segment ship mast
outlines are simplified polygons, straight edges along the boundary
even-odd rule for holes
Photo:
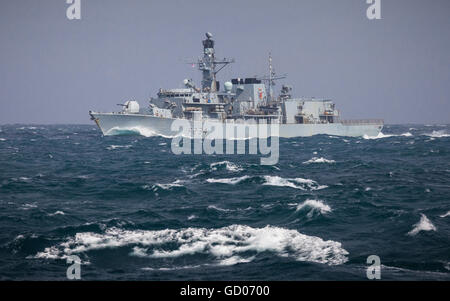
[[[268,101],[267,102],[269,103],[273,101],[273,92],[272,87],[275,86],[275,80],[283,79],[287,76],[286,74],[279,76],[277,76],[273,67],[272,62],[272,57],[270,51],[268,60],[269,66],[269,72],[268,76],[264,76],[257,79],[267,82],[267,89],[268,89],[267,93],[268,97]]]
[[[200,71],[202,71],[202,90],[206,91],[215,92],[218,90],[216,78],[217,73],[221,71],[225,67],[229,64],[234,62],[234,59],[230,59],[216,60],[215,56],[214,41],[211,33],[207,32],[206,35],[206,39],[202,41],[203,46],[204,50],[203,58],[199,59],[197,63]],[[217,71],[216,68],[219,64],[221,66]]]
[[[269,102],[271,102],[273,98],[273,95],[272,84],[275,85],[272,78],[275,74],[274,73],[272,63],[272,57],[270,51],[269,54]]]

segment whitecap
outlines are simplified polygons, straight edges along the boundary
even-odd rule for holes
[[[174,187],[182,187],[185,185],[181,184],[185,182],[182,180],[177,180],[171,183],[161,184],[163,183],[157,183],[151,186],[149,185],[145,185],[141,187],[144,189],[149,189],[154,191],[158,189],[159,188],[165,190],[169,190]]]
[[[428,136],[432,138],[437,138],[450,137],[450,134],[446,134],[448,133],[444,130],[439,130],[441,131],[433,131],[433,132],[429,134],[425,134],[423,135]]]
[[[319,212],[321,214],[326,214],[331,212],[332,211],[331,207],[322,201],[309,199],[304,202],[297,205],[296,211],[300,211],[309,208],[310,210],[307,215],[308,217],[312,217],[315,212]]]
[[[218,179],[210,178],[206,180],[209,183],[217,183],[226,184],[230,184],[234,185],[239,183],[245,180],[250,178],[250,177],[246,175],[241,177],[228,178]]]
[[[318,158],[320,157],[314,157],[309,160],[302,163],[304,164],[319,163],[334,163],[337,161],[327,159],[322,157]]]
[[[410,132],[406,132],[406,133],[401,134],[401,136],[408,137],[412,137],[413,136]]]
[[[310,179],[296,178],[284,178],[277,176],[264,176],[265,183],[262,184],[264,185],[284,187],[288,187],[303,190],[308,190],[306,189],[314,190],[318,190],[323,189],[329,187],[325,185],[320,185],[316,182]]]
[[[133,146],[131,145],[111,145],[109,146],[105,149],[112,150],[119,149],[124,148],[122,149],[127,149]]]
[[[58,245],[49,247],[36,254],[33,258],[62,258],[67,255],[83,253],[94,250],[124,247],[132,247],[131,256],[136,256],[156,259],[177,258],[187,255],[200,254],[206,254],[213,258],[211,264],[228,265],[252,261],[259,253],[269,252],[277,256],[299,261],[304,261],[332,265],[339,265],[348,261],[348,253],[339,242],[330,240],[326,241],[319,237],[305,235],[294,230],[271,226],[267,226],[263,228],[254,228],[243,225],[233,225],[215,229],[199,228],[194,228],[155,230],[125,230],[114,227],[108,229],[103,233],[85,232],[79,233]]]
[[[413,229],[407,234],[413,236],[417,234],[421,231],[437,231],[437,229],[431,222],[424,214],[421,214],[421,218],[419,222],[413,226]]]
[[[206,208],[211,209],[212,209],[223,212],[228,212],[232,211],[231,209],[227,209],[221,208],[217,206],[213,205],[211,205]]]
[[[187,217],[187,220],[192,220],[198,218],[196,215],[191,215]]]
[[[448,211],[448,212],[442,215],[439,216],[442,218],[444,218],[450,216],[450,211]]]
[[[219,261],[219,265],[225,266],[229,266],[241,263],[246,263],[250,262],[254,260],[255,256],[250,257],[246,258],[243,258],[239,256],[233,256],[221,260]]]
[[[148,271],[170,271],[188,269],[194,269],[204,266],[202,265],[187,265],[187,266],[169,267],[163,267],[157,268],[147,267],[141,268],[141,270]]]
[[[394,137],[397,135],[388,134],[384,134],[381,132],[376,136],[371,136],[365,135],[364,134],[363,139],[370,140],[380,139]]]
[[[2,138],[0,138],[0,141],[6,141],[8,139]]]
[[[24,210],[28,210],[39,207],[34,203],[32,204],[29,203],[27,203],[23,205],[20,208],[20,209]]]
[[[56,212],[48,214],[48,216],[65,215],[66,214],[62,211],[56,211]]]
[[[216,170],[218,169],[218,165],[219,166],[225,165],[225,166],[228,171],[237,172],[242,171],[243,169],[240,165],[227,161],[222,161],[220,162],[211,163],[210,165],[210,168],[215,171]]]

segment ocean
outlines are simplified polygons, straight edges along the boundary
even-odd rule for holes
[[[77,255],[81,260],[80,272],[82,280],[367,280],[368,256],[373,255],[380,257],[381,280],[450,280],[450,125],[388,125],[378,137],[351,138],[322,135],[306,138],[280,139],[280,157],[277,165],[260,165],[260,155],[174,155],[171,150],[171,139],[135,135],[103,136],[94,125],[1,125],[0,133],[0,280],[66,280],[67,256]]]

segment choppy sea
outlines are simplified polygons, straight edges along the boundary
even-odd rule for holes
[[[365,280],[368,255],[378,255],[381,261],[381,278],[387,280],[450,280],[450,125],[388,125],[378,137],[353,138],[322,135],[308,138],[280,139],[280,157],[278,165],[262,166],[258,155],[174,155],[171,150],[171,139],[135,135],[103,136],[94,125],[2,125],[0,129],[0,280],[65,280],[68,266],[67,257],[75,254],[81,258],[81,278],[87,280]]]

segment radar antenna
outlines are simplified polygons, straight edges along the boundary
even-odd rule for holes
[[[269,60],[268,58],[269,66],[269,75],[264,76],[259,78],[258,79],[262,81],[267,82],[267,87],[268,91],[267,92],[268,98],[268,102],[272,102],[273,100],[273,91],[272,87],[275,86],[275,81],[281,79],[287,78],[287,74],[284,74],[280,76],[277,76],[273,67],[272,62],[272,56],[270,52],[269,53]]]

